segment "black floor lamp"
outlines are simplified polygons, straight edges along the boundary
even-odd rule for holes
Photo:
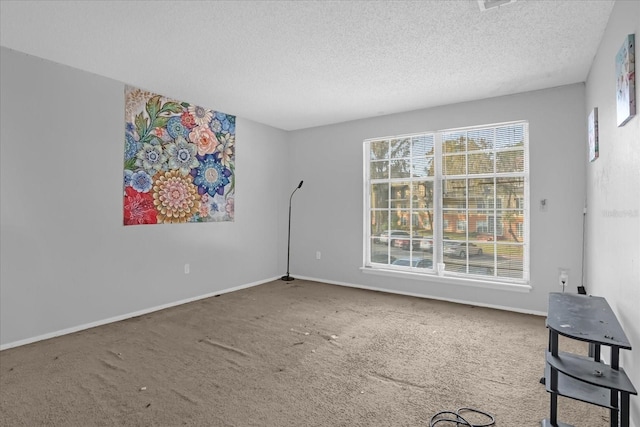
[[[289,209],[289,214],[288,237],[288,242],[287,265],[287,270],[286,275],[281,277],[281,280],[286,281],[292,281],[295,279],[289,275],[289,271],[290,249],[291,224],[291,206],[292,198],[295,192],[302,187],[303,181],[301,180],[299,184],[293,191],[290,196]]]

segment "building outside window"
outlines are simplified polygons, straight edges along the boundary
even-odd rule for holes
[[[528,126],[525,121],[502,124],[365,140],[365,213],[366,217],[365,268],[404,271],[434,276],[436,263],[446,263],[445,276],[468,276],[477,280],[519,283],[528,282]],[[403,235],[386,239],[378,238],[393,230],[402,231]]]

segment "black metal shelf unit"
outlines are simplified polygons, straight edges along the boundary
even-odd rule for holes
[[[630,395],[638,395],[636,390],[623,369],[619,365],[619,349],[631,350],[630,344],[614,313],[604,298],[577,294],[551,293],[549,297],[548,315],[546,325],[549,330],[549,347],[546,352],[545,381],[546,389],[551,395],[550,417],[541,421],[541,427],[574,427],[557,421],[557,399],[559,395],[578,400],[610,409],[610,427],[629,427],[629,409]],[[559,351],[558,335],[590,343],[590,356],[587,357]],[[602,345],[610,347],[611,351],[610,365],[601,362],[601,349]]]

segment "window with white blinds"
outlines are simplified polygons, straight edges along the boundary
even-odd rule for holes
[[[440,275],[490,281],[501,281],[521,284],[528,282],[528,210],[529,202],[528,179],[528,126],[526,122],[514,122],[486,126],[365,140],[365,212],[366,236],[364,260],[366,268],[404,271],[428,275],[436,274],[440,264]]]

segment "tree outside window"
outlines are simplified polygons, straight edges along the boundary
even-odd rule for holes
[[[473,276],[479,280],[528,281],[528,218],[528,126],[525,121],[504,124],[370,140],[365,141],[367,158],[365,175],[367,228],[368,239],[365,245],[365,267],[407,269],[415,272],[413,265],[423,265],[423,274],[433,274],[433,266],[438,262],[445,262],[448,274]],[[395,259],[428,259],[424,263],[402,262],[405,266],[394,267]],[[379,238],[394,230],[406,233],[403,238]]]

